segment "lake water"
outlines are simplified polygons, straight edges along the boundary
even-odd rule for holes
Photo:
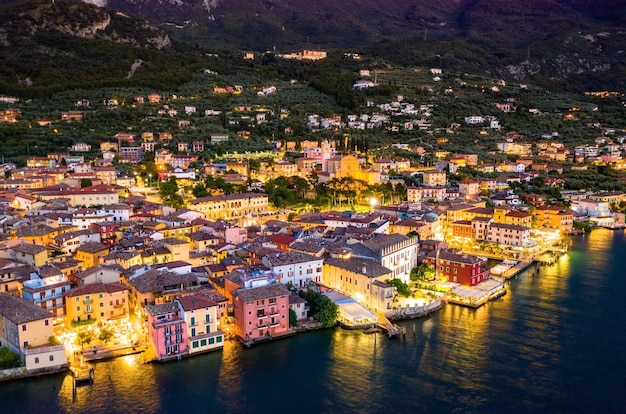
[[[408,331],[405,339],[338,329],[312,332],[247,349],[229,341],[222,351],[164,364],[142,364],[142,355],[129,356],[96,364],[94,385],[79,388],[74,398],[70,376],[57,375],[23,381],[0,383],[0,413],[41,413],[50,412],[105,413],[258,413],[279,412],[326,413],[441,412],[473,413],[498,412],[626,412],[626,343],[624,303],[626,294],[626,247],[624,231],[595,230],[589,235],[574,238],[570,252],[551,267],[541,267],[538,273],[530,271],[510,281],[508,295],[477,310],[450,305],[428,318],[403,322]]]

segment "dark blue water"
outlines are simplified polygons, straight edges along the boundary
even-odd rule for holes
[[[542,268],[538,273],[528,272],[511,281],[508,295],[477,310],[450,305],[429,318],[405,322],[407,333],[405,340],[338,329],[309,333],[248,349],[229,341],[223,351],[165,364],[141,364],[141,356],[129,356],[98,364],[93,387],[81,387],[73,398],[70,377],[57,376],[0,384],[0,412],[153,413],[248,413],[291,412],[314,413],[453,412],[463,413],[518,412],[626,412],[626,341],[624,307],[626,293],[626,248],[624,232],[597,230],[587,236],[575,238],[569,254],[561,258],[555,266]]]

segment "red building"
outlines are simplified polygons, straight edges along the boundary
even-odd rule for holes
[[[489,277],[489,270],[483,266],[483,261],[476,257],[471,255],[455,253],[447,250],[441,250],[437,252],[433,251],[428,253],[424,261],[435,267],[437,276],[441,277],[445,276],[449,282],[454,282],[466,285],[473,286],[488,279]]]
[[[277,279],[272,272],[247,269],[237,269],[224,277],[224,289],[232,298],[234,322],[234,332],[237,337],[247,343],[253,342],[287,334],[291,332],[289,325],[289,291],[284,285],[277,283]]]
[[[289,290],[283,285],[279,283],[254,286],[254,284],[233,291],[234,320],[235,334],[245,341],[256,341],[286,334],[290,332],[289,321]]]
[[[111,246],[116,244],[117,240],[116,235],[116,230],[119,226],[119,223],[101,222],[99,223],[92,223],[89,227],[96,229],[100,233],[101,243],[107,246]]]

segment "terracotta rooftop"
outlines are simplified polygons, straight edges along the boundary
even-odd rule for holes
[[[110,294],[129,290],[129,288],[125,285],[120,282],[115,282],[111,283],[106,284],[102,283],[89,284],[81,287],[75,288],[69,291],[64,293],[64,296],[69,297],[75,297],[87,295],[92,294],[105,293]]]
[[[169,302],[164,304],[154,305],[145,305],[144,308],[153,316],[157,316],[180,312],[177,302]]]
[[[251,288],[242,288],[232,291],[233,297],[240,297],[244,303],[254,302],[260,300],[284,296],[288,296],[290,293],[286,286],[279,283]]]
[[[325,260],[325,265],[335,266],[352,272],[357,274],[361,274],[371,278],[376,278],[385,275],[389,275],[391,278],[392,271],[372,260],[355,258],[347,259],[348,260],[330,257]]]
[[[46,250],[47,249],[43,246],[38,245],[36,244],[26,243],[22,243],[20,244],[11,248],[14,252],[23,253],[33,255],[40,253]]]
[[[285,252],[277,251],[277,252],[265,255],[263,259],[267,259],[272,266],[279,266],[298,263],[302,263],[321,260],[321,259],[307,254],[293,251],[289,252]]]
[[[90,253],[97,253],[102,251],[109,250],[109,247],[100,243],[96,242],[86,242],[78,247],[77,251],[80,251]]]
[[[25,299],[0,293],[0,315],[16,324],[21,324],[53,317],[53,314],[34,304]]]
[[[203,294],[197,294],[193,295],[190,295],[177,298],[177,300],[181,305],[184,310],[187,311],[198,309],[207,308],[217,306],[217,302],[212,299],[208,296]]]

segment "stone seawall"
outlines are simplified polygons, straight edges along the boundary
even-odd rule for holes
[[[28,370],[24,367],[0,370],[0,381],[7,381],[35,377],[43,375],[54,374],[68,371],[70,365],[66,365],[54,368],[50,368],[35,370]]]
[[[436,300],[426,305],[422,306],[406,307],[394,309],[394,310],[385,314],[389,320],[394,321],[400,320],[413,319],[426,316],[434,312],[435,312],[443,307],[443,301],[440,299],[436,299]]]

